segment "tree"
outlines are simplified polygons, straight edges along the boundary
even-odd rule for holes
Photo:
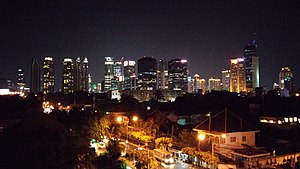
[[[166,149],[167,146],[171,143],[172,143],[172,138],[166,137],[159,137],[161,138],[157,138],[155,141],[156,144],[158,148],[163,147],[161,148]]]
[[[112,123],[112,120],[110,116],[105,116],[101,118],[97,117],[95,117],[91,118],[86,127],[87,133],[90,138],[94,138],[98,140],[98,141],[100,140],[105,136],[109,138],[110,138],[110,131]]]
[[[159,126],[155,123],[153,119],[152,118],[146,121],[147,122],[143,121],[140,121],[139,124],[141,126],[140,128],[144,131],[146,135],[149,135],[155,137],[158,130],[159,130]]]
[[[155,101],[159,101],[164,100],[164,97],[161,91],[162,90],[155,90],[153,94],[153,100]]]
[[[150,169],[154,169],[158,168],[159,163],[158,162],[155,157],[149,157],[148,151],[144,150],[130,150],[127,155],[126,158],[129,160],[133,161],[133,160],[137,161],[136,166],[137,168],[141,168],[144,169],[148,167],[148,163]]]
[[[200,159],[205,162],[210,164],[215,165],[219,162],[219,157],[216,155],[212,155],[211,152],[198,151],[195,147],[193,148],[189,147],[185,147],[181,149],[184,154],[187,154],[193,157],[198,157],[196,158]]]
[[[184,146],[191,147],[197,147],[198,143],[197,134],[196,132],[189,131],[186,129],[182,130],[179,134],[180,135],[178,135],[182,142]]]

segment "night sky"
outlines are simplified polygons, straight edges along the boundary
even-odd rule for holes
[[[122,58],[136,60],[143,56],[152,56],[158,59],[169,60],[175,58],[183,58],[188,59],[188,65],[191,75],[197,74],[206,79],[212,76],[221,78],[221,70],[229,67],[229,58],[243,56],[243,49],[250,41],[255,31],[258,45],[257,53],[260,57],[261,86],[266,86],[269,91],[274,81],[278,83],[278,74],[282,66],[290,66],[294,74],[296,85],[296,89],[300,88],[300,68],[299,64],[300,50],[300,16],[299,12],[300,6],[299,1],[239,0],[222,0],[218,1],[206,0],[186,0],[178,1],[174,0],[166,1],[162,0],[152,1],[134,0],[122,1],[93,1],[59,0],[15,1],[7,0],[0,3],[0,78],[7,78],[16,81],[18,67],[24,68],[26,81],[29,87],[31,58],[38,58],[41,64],[45,55],[54,56],[56,83],[56,90],[60,89],[63,57],[88,57],[89,65],[93,83],[100,82],[103,78],[104,56],[114,56],[118,59]]]

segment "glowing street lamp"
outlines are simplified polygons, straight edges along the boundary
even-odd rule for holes
[[[199,150],[201,150],[201,143],[199,143],[205,139],[205,135],[202,133],[200,134],[198,134],[198,141],[199,139],[198,144]]]
[[[132,120],[135,122],[139,119],[138,118],[137,116],[133,116]]]
[[[132,121],[133,119],[134,124],[134,128],[133,128],[135,131],[135,122],[139,121],[138,120],[138,117],[137,116],[133,116]]]
[[[123,119],[121,118],[123,117],[119,116],[117,118],[117,122],[121,123]]]

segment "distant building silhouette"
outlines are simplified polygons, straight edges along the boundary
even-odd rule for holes
[[[214,90],[220,91],[221,89],[221,80],[219,78],[215,78],[211,77],[210,79],[209,77],[208,84],[208,89],[210,93],[213,89]]]
[[[44,94],[49,93],[54,93],[55,78],[54,77],[54,67],[53,58],[50,56],[46,56],[44,60],[43,67],[43,92]]]
[[[31,67],[30,82],[30,92],[35,93],[39,93],[41,90],[41,81],[40,66],[36,58],[35,57],[32,61]]]
[[[22,92],[24,89],[26,85],[25,84],[25,78],[24,73],[22,68],[18,68],[17,81],[17,90],[20,92]]]
[[[293,74],[290,68],[288,67],[284,67],[282,68],[281,69],[281,70],[279,74],[279,87],[281,90],[286,89],[288,90],[291,95],[294,91],[294,81]]]
[[[124,90],[135,90],[136,88],[136,63],[135,61],[127,60],[123,62],[124,72],[124,79],[123,86]]]
[[[74,91],[74,67],[73,62],[71,58],[64,58],[63,65],[62,82],[62,92],[66,94],[73,93]]]
[[[137,85],[137,89],[142,90],[156,90],[157,88],[157,62],[155,58],[151,57],[146,57],[144,56],[138,60],[138,76]]]
[[[157,81],[158,85],[157,84],[158,88],[158,89],[165,90],[163,89],[168,89],[168,64],[167,62],[163,60],[159,60],[158,63],[158,68],[157,73],[158,83]]]
[[[188,79],[187,80],[188,73],[187,64],[187,60],[183,59],[173,59],[168,62],[168,66],[169,82],[169,90],[176,90],[180,91],[185,92],[187,91],[187,87]]]
[[[243,58],[236,58],[229,60],[231,61],[230,68],[230,92],[238,92],[236,93],[242,92],[246,92],[246,86],[245,67],[245,63]]]
[[[104,69],[104,79],[103,90],[106,91],[110,91],[112,88],[112,81],[114,77],[114,57],[110,56],[106,56],[105,58]]]
[[[244,52],[244,56],[246,80],[246,84],[247,92],[254,92],[256,87],[259,87],[259,58],[256,53],[257,46],[255,38],[253,38],[251,42],[245,47]]]
[[[222,90],[230,91],[230,70],[222,70]]]

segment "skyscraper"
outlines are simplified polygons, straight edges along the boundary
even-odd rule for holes
[[[31,65],[31,69],[30,84],[30,92],[35,93],[39,93],[41,89],[40,85],[41,81],[40,72],[40,64],[39,66],[38,62],[36,58],[34,58]]]
[[[89,78],[88,65],[88,61],[86,57],[85,57],[82,63],[81,72],[81,90],[87,92],[89,92],[90,85],[89,84]]]
[[[62,85],[62,89],[63,93],[67,94],[75,92],[74,91],[74,74],[73,63],[71,58],[64,58],[63,65],[62,81],[63,81]]]
[[[137,88],[140,90],[156,90],[157,88],[157,63],[155,58],[149,57],[145,57],[145,56],[138,60],[138,75]]]
[[[17,81],[17,90],[20,92],[22,92],[25,87],[24,73],[22,68],[18,68]]]
[[[49,93],[53,93],[54,91],[54,86],[55,82],[54,77],[54,69],[53,58],[50,56],[46,56],[44,60],[43,67],[43,92],[44,94]]]
[[[77,61],[73,63],[73,68],[74,84],[73,89],[74,87],[74,91],[84,91],[88,92],[89,91],[88,72],[88,61],[86,57],[84,58],[82,62],[81,61],[80,57],[79,57],[75,60]]]
[[[244,52],[245,71],[246,77],[246,86],[247,92],[254,92],[256,87],[259,87],[259,58],[256,53],[257,45],[255,40],[253,37],[253,40],[245,47]]]
[[[247,91],[246,89],[245,64],[244,59],[242,58],[236,58],[234,59],[230,59],[231,63],[230,68],[230,92],[237,92],[237,93],[241,92],[245,92]]]
[[[117,61],[119,62],[115,62],[114,65],[114,71],[113,86],[113,90],[122,90],[123,88],[123,66],[122,61]]]
[[[202,94],[205,94],[206,92],[206,80],[204,79],[200,79],[200,89],[202,90]]]
[[[158,63],[157,78],[158,76],[158,89],[168,89],[168,64],[167,62],[163,60],[159,60]]]
[[[290,68],[288,67],[283,67],[280,72],[279,75],[279,87],[281,90],[286,89],[288,90],[290,94],[294,92],[294,81],[293,74]]]
[[[213,89],[214,90],[220,91],[221,89],[221,82],[219,78],[215,78],[211,77],[210,79],[209,77],[208,85],[208,89],[210,93]]]
[[[74,91],[81,91],[82,89],[82,66],[80,57],[78,57],[74,63],[74,68],[73,66],[74,70]]]
[[[188,75],[187,64],[187,60],[181,59],[174,59],[168,62],[169,85],[169,90],[179,90],[185,92],[187,91],[187,85],[188,81],[187,77]]]
[[[108,57],[105,57],[104,70],[104,83],[103,90],[106,91],[111,91],[112,89],[112,82],[114,78],[114,57],[110,56],[106,56]]]
[[[200,79],[201,81],[200,76],[199,74],[195,74],[194,77],[194,83],[193,87],[194,87],[193,91],[196,92],[198,92],[201,88],[201,83]]]
[[[123,86],[124,90],[134,90],[136,87],[136,72],[135,74],[136,66],[136,62],[134,61],[127,60],[123,62],[124,70],[124,81]]]
[[[230,91],[230,70],[222,70],[222,90]]]

